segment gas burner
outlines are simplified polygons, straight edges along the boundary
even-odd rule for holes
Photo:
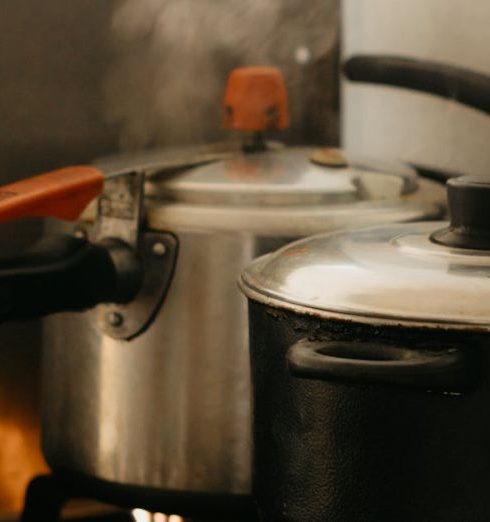
[[[112,504],[106,503],[114,501],[101,498],[98,492],[87,488],[83,481],[70,480],[54,473],[50,475],[41,475],[32,480],[27,489],[23,511],[20,522],[61,522],[65,521],[78,522],[211,522],[216,519],[205,515],[197,518],[184,518],[180,516],[151,512],[143,509],[129,508],[127,503],[124,510],[120,504],[117,508]],[[0,515],[0,522],[18,522],[16,516],[5,520]],[[225,520],[220,516],[220,522],[234,522],[229,519]],[[101,499],[105,503],[100,503]]]
[[[73,485],[66,483],[54,475],[42,475],[33,479],[29,485],[26,494],[23,512],[21,516],[21,522],[59,522],[63,521],[78,522],[137,522],[137,520],[129,510],[124,510],[89,500],[82,499],[83,494],[79,495]],[[11,522],[6,520],[0,519],[0,522]]]

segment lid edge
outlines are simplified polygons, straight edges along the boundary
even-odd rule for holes
[[[281,310],[314,317],[320,319],[345,321],[347,322],[385,326],[397,326],[409,328],[425,328],[435,330],[453,330],[457,331],[466,330],[478,330],[478,333],[490,332],[490,323],[486,324],[477,322],[464,322],[446,321],[438,319],[410,318],[399,318],[382,314],[372,314],[342,310],[327,310],[299,304],[281,299],[274,295],[258,290],[251,282],[247,281],[246,273],[242,273],[237,282],[239,287],[242,292],[248,299],[264,305],[276,308]]]

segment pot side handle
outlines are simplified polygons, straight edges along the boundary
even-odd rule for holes
[[[438,182],[444,184],[446,184],[448,180],[457,177],[463,176],[463,173],[454,171],[450,171],[443,169],[419,163],[409,162],[408,164],[417,171],[418,176]]]
[[[440,97],[453,100],[461,104],[481,111],[490,115],[490,76],[467,69],[442,63],[397,56],[381,55],[357,55],[348,59],[343,65],[343,70],[347,78],[352,81],[395,86],[436,95]]]
[[[141,285],[141,268],[139,259],[130,247],[120,240],[108,238],[96,244],[91,243],[83,239],[64,235],[52,235],[41,239],[24,252],[0,258],[0,321],[31,319],[62,311],[82,311],[104,302],[126,303],[135,296]]]
[[[359,342],[321,341],[311,341],[303,339],[291,346],[286,355],[292,376],[320,380],[340,380],[363,384],[382,384],[409,387],[429,391],[459,392],[474,386],[476,381],[474,368],[465,352],[457,347],[432,350],[423,350],[382,344]]]

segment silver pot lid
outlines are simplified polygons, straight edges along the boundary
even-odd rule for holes
[[[340,233],[319,235],[292,243],[277,251],[254,261],[241,275],[240,286],[248,297],[263,303],[298,312],[312,314],[326,318],[339,315],[343,318],[422,324],[431,327],[476,327],[490,330],[490,244],[490,185],[461,178],[449,183],[451,222],[431,222],[393,225]]]
[[[310,148],[286,148],[250,154],[238,153],[223,160],[176,173],[170,177],[167,173],[159,182],[157,172],[149,188],[149,195],[159,199],[187,204],[208,205],[258,206],[299,206],[340,204],[352,202],[395,199],[416,191],[418,186],[416,172],[408,166],[395,162],[380,162],[358,161],[345,157],[333,150],[324,154],[325,159],[322,163],[316,162],[317,151]]]
[[[244,154],[236,143],[223,143],[214,145],[152,151],[101,158],[94,164],[108,173],[140,171],[147,175],[146,192],[147,225],[154,230],[243,232],[292,238],[326,231],[371,224],[433,219],[440,217],[445,207],[444,191],[440,184],[419,178],[411,167],[396,161],[377,161],[354,157],[334,149],[287,148],[276,143],[268,143],[266,152]],[[93,204],[84,214],[83,219],[90,220],[95,216]]]
[[[129,153],[124,153],[98,158],[93,162],[94,166],[103,170],[106,175],[113,175],[136,171],[144,172],[147,178],[157,175],[161,176],[165,173],[171,173],[184,168],[190,168],[221,160],[237,153],[241,150],[239,142],[231,141],[183,147],[172,147]]]

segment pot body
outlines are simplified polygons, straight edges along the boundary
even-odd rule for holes
[[[354,522],[412,522],[416,520],[484,522],[490,514],[488,487],[490,480],[490,455],[487,442],[490,435],[490,418],[487,409],[490,392],[487,376],[488,360],[486,353],[488,335],[365,324],[335,319],[329,320],[282,310],[252,301],[249,307],[254,410],[254,490],[263,520],[273,521]],[[461,348],[468,360],[476,361],[483,371],[476,389],[460,394],[431,393],[398,386],[293,377],[287,361],[287,350],[302,338],[331,342],[374,342],[411,348],[434,344]]]
[[[106,482],[105,489],[128,487],[128,494],[138,497],[140,488],[165,492],[181,498],[185,511],[190,501],[199,504],[203,493],[221,503],[223,495],[236,497],[237,510],[243,513],[243,499],[250,494],[251,468],[251,442],[250,397],[246,304],[235,283],[238,273],[255,257],[278,247],[291,238],[269,238],[247,233],[211,233],[174,230],[179,242],[179,252],[174,276],[162,307],[150,328],[132,341],[117,340],[103,334],[98,328],[92,312],[81,314],[61,314],[46,319],[43,370],[43,447],[46,458],[52,469]],[[163,506],[156,506],[161,510],[167,507],[162,496]]]

